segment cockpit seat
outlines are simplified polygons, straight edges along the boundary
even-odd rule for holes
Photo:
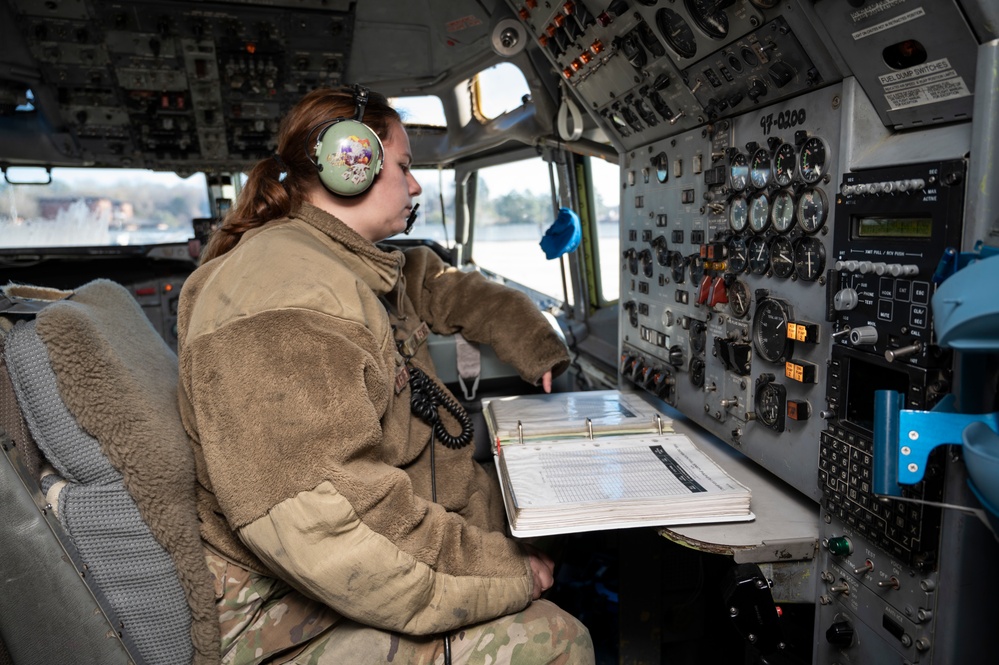
[[[108,280],[96,280],[70,293],[8,286],[0,335],[4,361],[0,366],[0,436],[6,454],[0,464],[0,496],[12,519],[0,519],[0,634],[14,663],[54,662],[219,663],[219,635],[213,585],[202,550],[195,504],[195,469],[190,444],[176,408],[177,359],[126,289]]]

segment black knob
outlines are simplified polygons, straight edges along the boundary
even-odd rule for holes
[[[849,621],[839,621],[832,624],[826,631],[826,638],[829,643],[840,648],[845,648],[852,645],[855,631],[852,625]]]
[[[767,90],[765,85],[760,79],[753,79],[747,92],[748,97],[755,102],[761,97],[767,95]]]
[[[684,359],[683,349],[678,345],[673,345],[668,352],[668,362],[675,367],[679,367],[683,365]]]

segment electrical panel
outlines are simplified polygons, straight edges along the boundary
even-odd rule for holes
[[[987,591],[978,591],[977,579],[998,582],[986,560],[997,553],[996,543],[982,523],[949,505],[976,505],[967,495],[960,456],[941,448],[932,455],[924,479],[892,499],[874,494],[874,391],[901,392],[907,409],[930,410],[955,389],[954,357],[936,344],[931,301],[944,265],[969,242],[965,223],[973,152],[971,124],[979,43],[987,28],[970,20],[990,13],[981,2],[702,0],[581,1],[558,3],[518,0],[509,3],[563,80],[563,92],[583,107],[621,151],[619,374],[620,382],[650,392],[815,502],[820,534],[813,662],[824,664],[984,662],[986,640],[967,637],[988,632]]]
[[[341,84],[351,47],[353,20],[349,2],[310,1],[286,2],[136,2],[122,3],[111,0],[81,0],[77,2],[12,1],[18,28],[39,67],[38,76],[57,98],[61,116],[45,120],[71,138],[61,146],[68,164],[82,159],[93,165],[169,169],[184,173],[205,169],[236,170],[274,152],[279,120],[308,89]]]

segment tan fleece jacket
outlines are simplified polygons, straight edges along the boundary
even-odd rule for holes
[[[536,383],[547,369],[563,370],[569,362],[564,346],[528,297],[476,275],[449,268],[427,248],[384,252],[320,209],[306,205],[286,220],[277,220],[246,234],[235,249],[198,269],[185,284],[180,303],[180,406],[185,425],[195,441],[203,537],[214,549],[252,569],[277,576],[349,618],[377,627],[412,634],[431,634],[494,618],[524,608],[531,598],[532,575],[519,545],[502,534],[504,520],[497,487],[471,458],[471,447],[455,451],[436,444],[438,503],[430,502],[429,428],[410,414],[408,385],[397,395],[394,382],[402,359],[395,346],[425,321],[435,333],[461,332],[468,340],[489,344],[529,382]],[[434,376],[428,350],[423,344],[411,361]]]

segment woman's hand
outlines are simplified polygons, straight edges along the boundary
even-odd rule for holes
[[[543,592],[549,589],[554,584],[554,561],[546,554],[540,551],[531,548],[528,555],[533,577],[532,599],[535,600],[539,599]]]
[[[545,393],[550,393],[552,388],[552,370],[548,370],[542,377],[541,381],[543,389]]]

